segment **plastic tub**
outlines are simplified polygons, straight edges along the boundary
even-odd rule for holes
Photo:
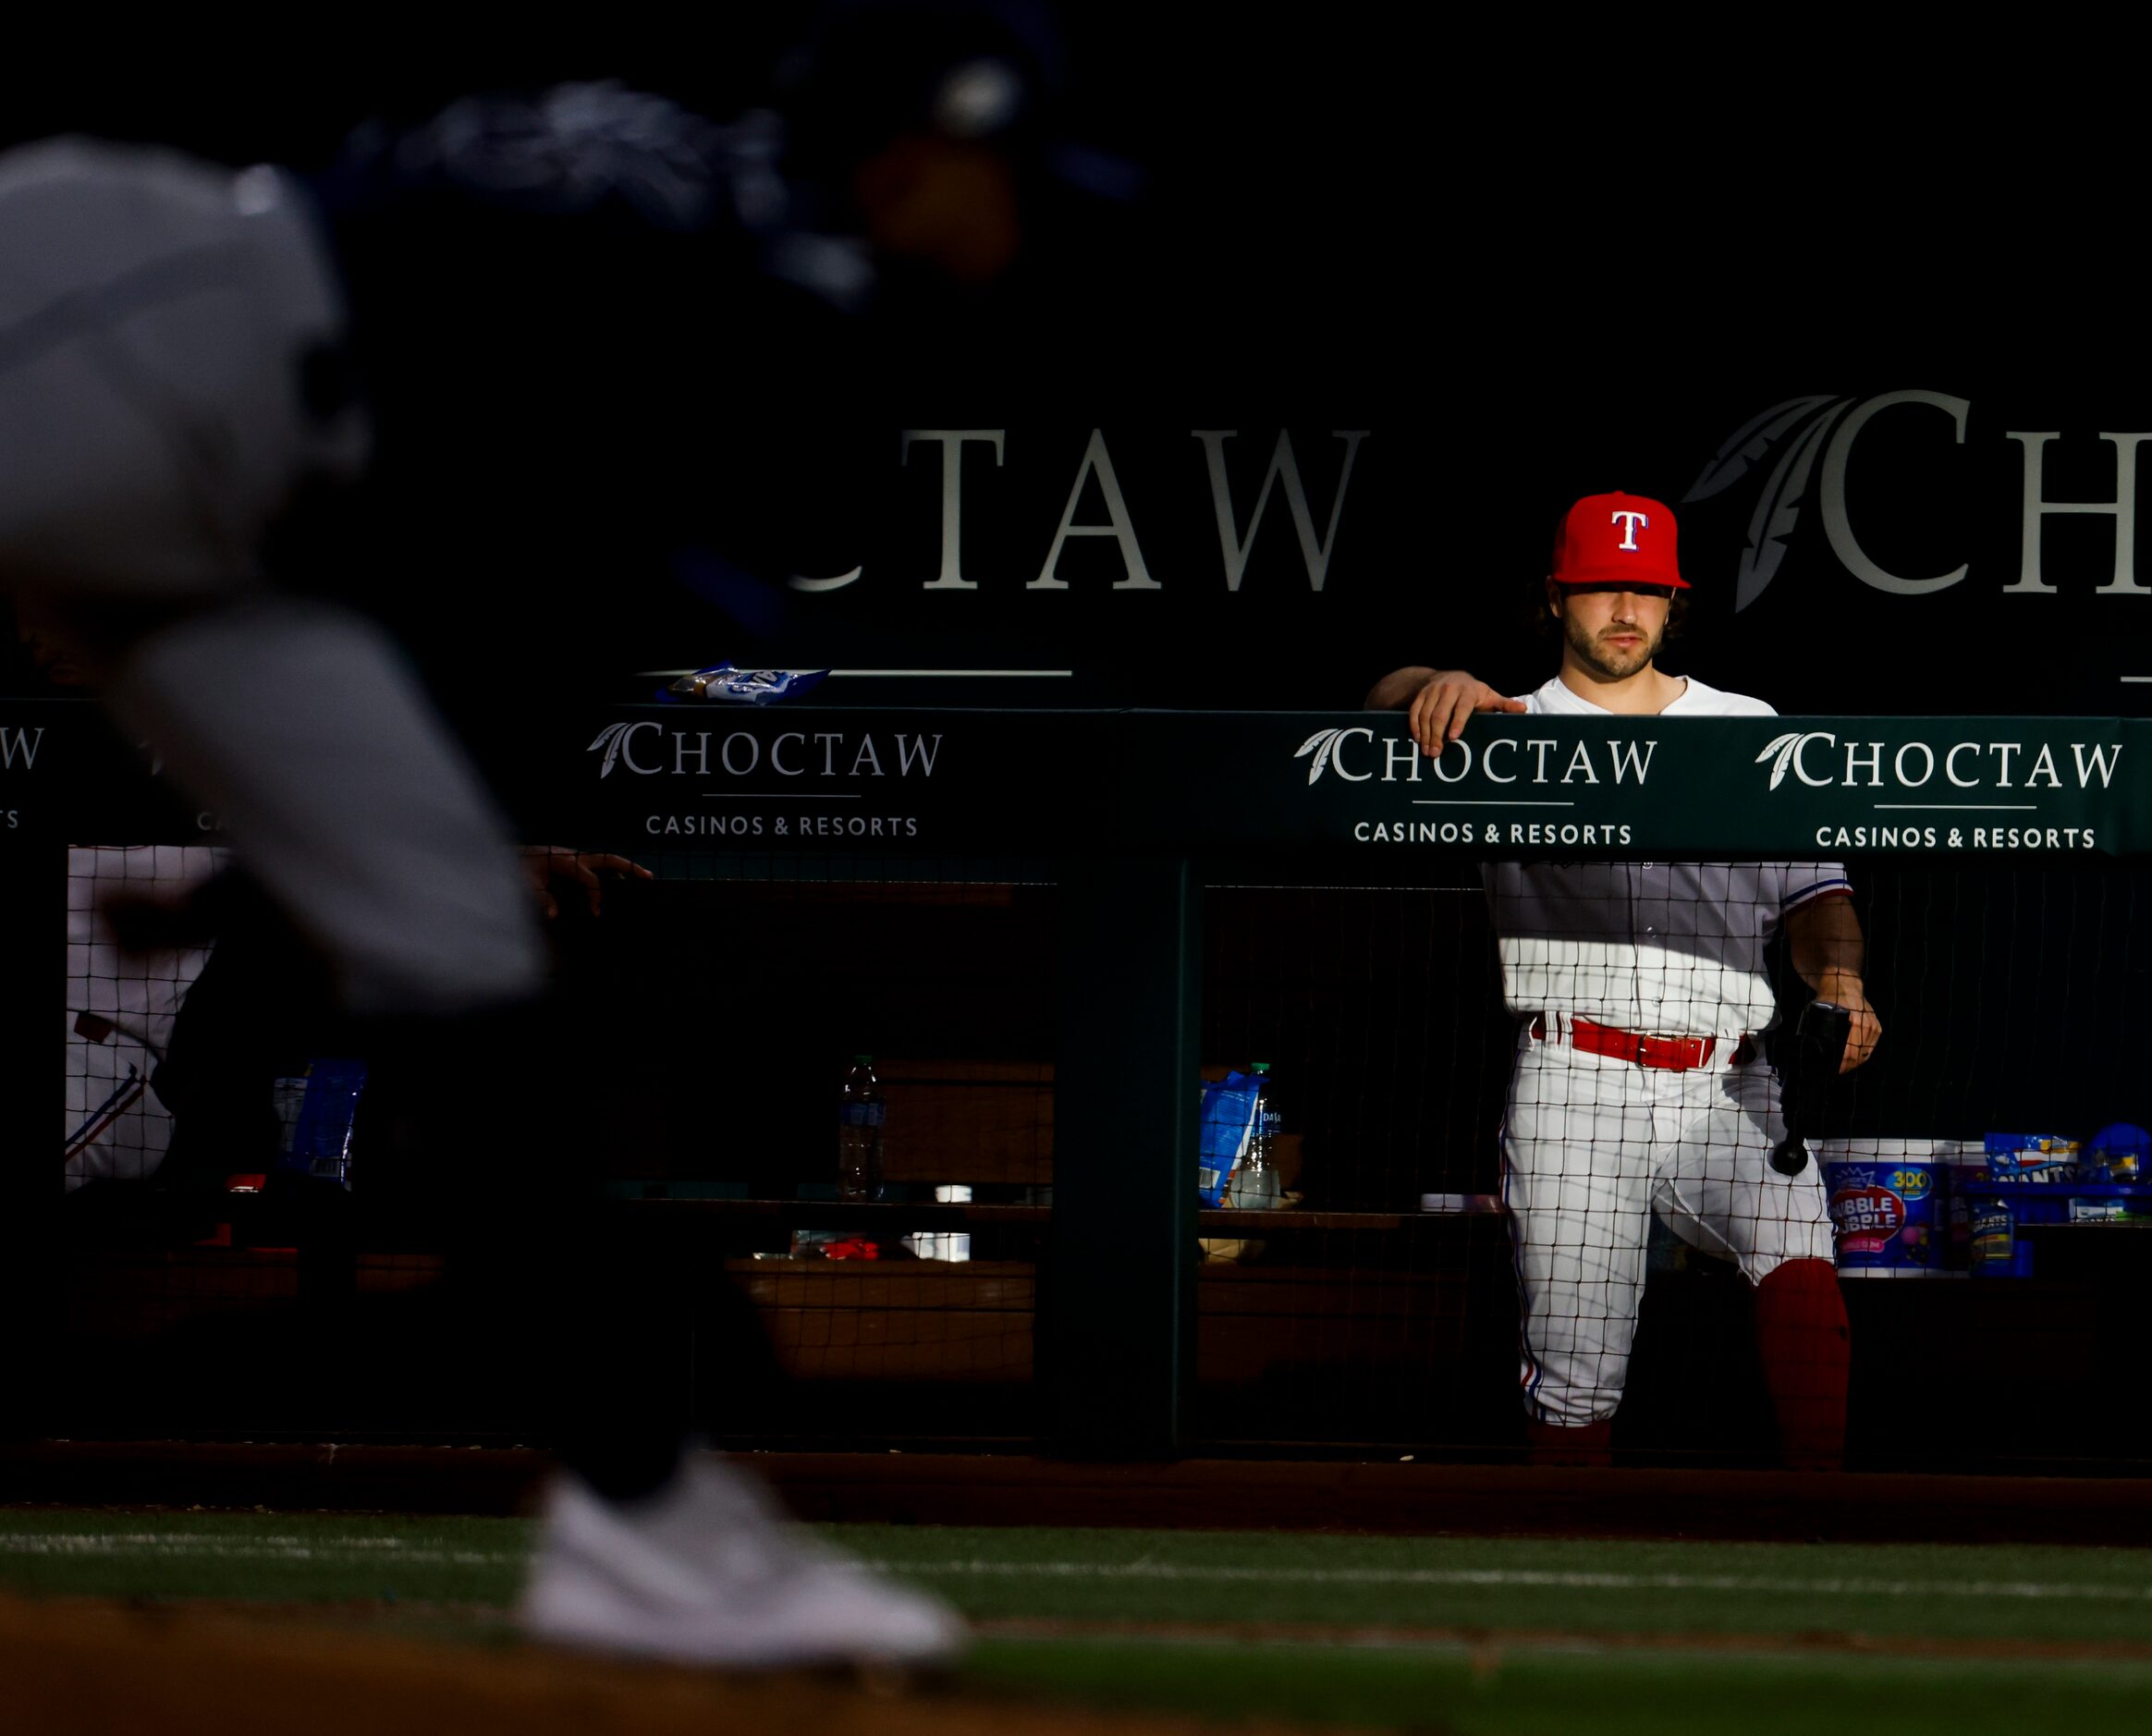
[[[1833,1224],[1837,1267],[1842,1276],[1871,1278],[1939,1278],[1962,1276],[1952,1268],[1949,1214],[1950,1164],[1931,1155],[1934,1142],[1875,1142],[1865,1152],[1850,1142],[1820,1162]]]

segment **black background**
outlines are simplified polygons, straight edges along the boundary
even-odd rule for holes
[[[2105,519],[2049,523],[2050,598],[2001,597],[2018,551],[2016,428],[2059,429],[2048,498],[2112,496],[2112,463],[2097,433],[2151,424],[2134,308],[2136,197],[2121,95],[2092,43],[1829,31],[1810,20],[1756,18],[1708,31],[1627,23],[1583,31],[1347,5],[1272,18],[1242,8],[1086,4],[1061,18],[1072,71],[1063,131],[1143,164],[1151,191],[1139,213],[1058,235],[1049,263],[985,302],[912,307],[908,319],[840,324],[795,309],[728,308],[679,350],[647,412],[696,456],[675,527],[560,547],[489,503],[483,461],[354,587],[408,634],[451,695],[529,657],[564,689],[630,697],[639,668],[780,659],[807,666],[1075,666],[1077,681],[901,694],[909,702],[1351,705],[1390,666],[1468,662],[1513,691],[1545,679],[1548,652],[1519,630],[1558,510],[1575,495],[1615,486],[1677,503],[1729,433],[1782,398],[1926,386],[1975,403],[1962,453],[1901,411],[1868,436],[1892,455],[1854,489],[1864,537],[1915,572],[1974,559],[1973,576],[1941,597],[1883,597],[1840,570],[1810,519],[1769,593],[1736,618],[1730,596],[1754,489],[1683,510],[1685,564],[1699,586],[1689,644],[1667,661],[1794,712],[2134,711],[2146,689],[2122,684],[2147,599],[2096,598],[2112,547]],[[76,129],[172,143],[224,160],[320,165],[366,116],[417,121],[463,92],[608,76],[726,116],[763,96],[770,66],[813,9],[775,5],[661,25],[420,22],[331,12],[211,31],[78,31],[0,81],[8,137]],[[1334,483],[1339,428],[1367,428],[1324,593],[1312,594],[1276,499],[1239,594],[1225,590],[1194,427],[1238,427],[1233,485],[1244,514],[1278,427],[1290,427],[1319,514]],[[1116,592],[1112,544],[1071,545],[1067,593],[1029,592],[1093,427],[1105,428],[1161,593]],[[921,594],[936,557],[933,453],[896,463],[899,428],[1007,427],[1006,467],[968,470],[967,595]],[[807,599],[784,590],[784,571],[833,572],[864,558],[868,575],[845,592]],[[825,699],[885,698],[857,682]]]

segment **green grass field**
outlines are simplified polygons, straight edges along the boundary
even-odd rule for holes
[[[2152,1728],[2152,1553],[2115,1549],[1827,1546],[1374,1537],[1289,1534],[841,1526],[825,1534],[885,1570],[935,1588],[983,1626],[962,1678],[984,1690],[1238,1718],[1483,1731],[1947,1730],[1964,1736],[2057,1722],[2083,1731]],[[503,1640],[531,1531],[510,1520],[18,1510],[0,1511],[0,1590],[29,1596],[255,1602],[321,1608],[322,1617],[482,1644]]]

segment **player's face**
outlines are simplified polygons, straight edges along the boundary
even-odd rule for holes
[[[1669,593],[1656,590],[1636,591],[1559,586],[1553,600],[1569,650],[1587,668],[1608,680],[1621,680],[1649,666],[1663,642],[1670,600]]]

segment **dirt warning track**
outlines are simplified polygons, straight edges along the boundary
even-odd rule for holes
[[[152,1730],[163,1736],[706,1736],[728,1730],[766,1736],[999,1736],[1015,1728],[1044,1736],[1197,1736],[1216,1724],[1177,1717],[1105,1713],[918,1684],[797,1674],[724,1674],[592,1658],[503,1642],[495,1644],[434,1643],[297,1620],[288,1612],[249,1616],[182,1606],[0,1598],[0,1669],[10,1729],[54,1736]]]

